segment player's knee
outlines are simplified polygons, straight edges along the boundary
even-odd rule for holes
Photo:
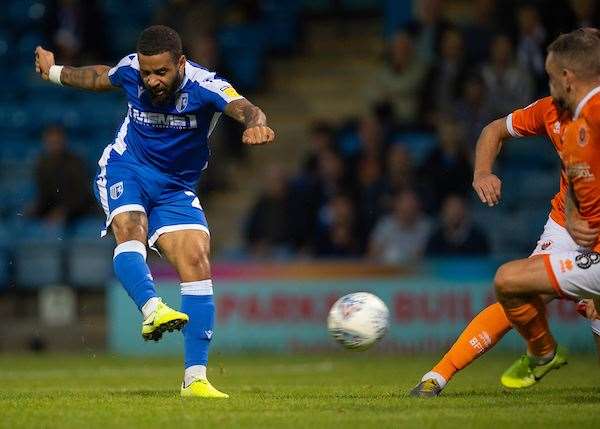
[[[210,271],[210,259],[209,261],[210,254],[208,246],[198,242],[194,242],[187,246],[186,247],[186,253],[185,257],[187,265],[193,268],[198,271],[208,274]]]
[[[518,275],[515,270],[513,266],[509,263],[507,263],[498,268],[494,280],[494,285],[497,295],[502,296],[509,295],[515,292],[518,283],[517,282]]]
[[[111,224],[111,228],[115,237],[119,243],[131,240],[137,240],[145,243],[147,236],[147,224],[145,214],[140,212],[128,212],[117,215],[113,220]]]

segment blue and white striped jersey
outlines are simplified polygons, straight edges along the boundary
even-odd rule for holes
[[[176,94],[172,105],[157,107],[152,104],[149,93],[145,88],[139,73],[139,65],[137,54],[129,54],[107,73],[112,85],[120,87],[125,91],[128,102],[128,112],[115,138],[113,148],[122,154],[126,151],[139,162],[153,167],[190,187],[195,186],[203,169],[207,167],[209,156],[208,139],[226,105],[230,102],[242,98],[228,82],[218,77],[213,73],[188,60],[185,67],[185,76]]]

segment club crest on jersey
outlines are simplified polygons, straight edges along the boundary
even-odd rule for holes
[[[110,187],[110,193],[111,199],[115,200],[119,198],[122,195],[123,191],[123,183],[122,181],[116,183]]]
[[[178,97],[176,103],[176,110],[180,113],[184,111],[188,104],[189,98],[189,97],[188,93],[181,93]]]

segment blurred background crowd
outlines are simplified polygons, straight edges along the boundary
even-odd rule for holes
[[[0,58],[6,82],[0,94],[0,285],[40,283],[40,273],[60,280],[68,272],[70,284],[101,284],[110,273],[110,243],[95,238],[104,218],[94,202],[91,183],[102,148],[110,142],[125,113],[125,100],[118,92],[99,95],[54,87],[33,73],[33,50],[38,43],[55,51],[59,65],[114,64],[133,49],[140,30],[152,23],[168,24],[180,32],[188,57],[228,78],[235,86],[265,110],[279,136],[276,147],[247,150],[240,143],[241,127],[224,120],[212,141],[213,159],[198,192],[215,231],[216,258],[242,260],[288,260],[298,258],[355,258],[391,265],[411,265],[425,257],[524,256],[533,248],[549,210],[549,198],[558,186],[558,158],[544,138],[521,139],[505,145],[497,170],[504,182],[502,205],[492,210],[481,206],[471,191],[473,148],[484,125],[548,93],[544,65],[545,47],[556,35],[579,26],[598,26],[600,7],[595,0],[213,0],[141,0],[124,3],[114,0],[25,0],[8,2],[0,19]]]

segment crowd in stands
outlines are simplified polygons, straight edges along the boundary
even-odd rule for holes
[[[544,66],[545,47],[557,34],[581,26],[599,26],[600,5],[594,0],[475,0],[469,3],[469,12],[455,23],[445,8],[452,0],[413,0],[392,0],[365,0],[374,15],[381,16],[384,51],[378,71],[356,90],[370,111],[361,117],[342,119],[334,123],[316,119],[307,131],[307,154],[294,172],[275,165],[265,170],[264,188],[247,215],[242,233],[245,256],[266,258],[281,257],[363,258],[393,264],[411,263],[425,256],[484,255],[493,251],[491,233],[475,217],[471,191],[473,148],[481,129],[490,121],[547,93]],[[189,57],[227,77],[245,94],[268,89],[267,55],[301,55],[302,15],[309,7],[335,17],[361,1],[331,0],[136,0],[127,4],[114,0],[10,0],[0,20],[0,61],[13,83],[0,92],[0,126],[4,139],[0,152],[0,187],[4,196],[0,204],[0,236],[10,236],[24,218],[67,227],[87,217],[102,218],[90,188],[97,160],[123,115],[121,97],[108,95],[100,97],[43,83],[32,71],[32,52],[37,43],[55,51],[57,63],[78,65],[96,63],[114,64],[125,54],[132,51],[139,31],[151,23],[167,23],[182,34]],[[205,199],[212,189],[227,187],[227,160],[243,157],[240,126],[224,120],[213,137],[213,156],[218,158],[204,176],[200,191]],[[527,210],[513,216],[529,224]],[[0,251],[4,251],[11,240],[0,241]],[[556,170],[547,182],[556,185]],[[520,177],[506,174],[506,181]]]
[[[424,257],[483,256],[492,251],[490,235],[473,218],[471,189],[474,149],[480,131],[491,120],[502,117],[548,93],[544,67],[545,47],[560,32],[587,25],[599,25],[600,6],[592,0],[554,1],[507,1],[477,0],[472,2],[472,16],[469,22],[453,23],[444,18],[442,0],[415,1],[417,8],[413,18],[398,23],[387,35],[385,56],[377,73],[365,81],[364,88],[359,88],[371,110],[362,117],[338,123],[314,122],[308,133],[310,149],[298,172],[288,175],[278,169],[270,172],[265,189],[252,208],[244,231],[247,251],[255,257],[266,257],[298,255],[339,258],[362,257],[389,264],[411,264]],[[413,135],[419,135],[430,142],[423,151],[414,151]],[[288,213],[283,221],[273,221],[280,213]]]

